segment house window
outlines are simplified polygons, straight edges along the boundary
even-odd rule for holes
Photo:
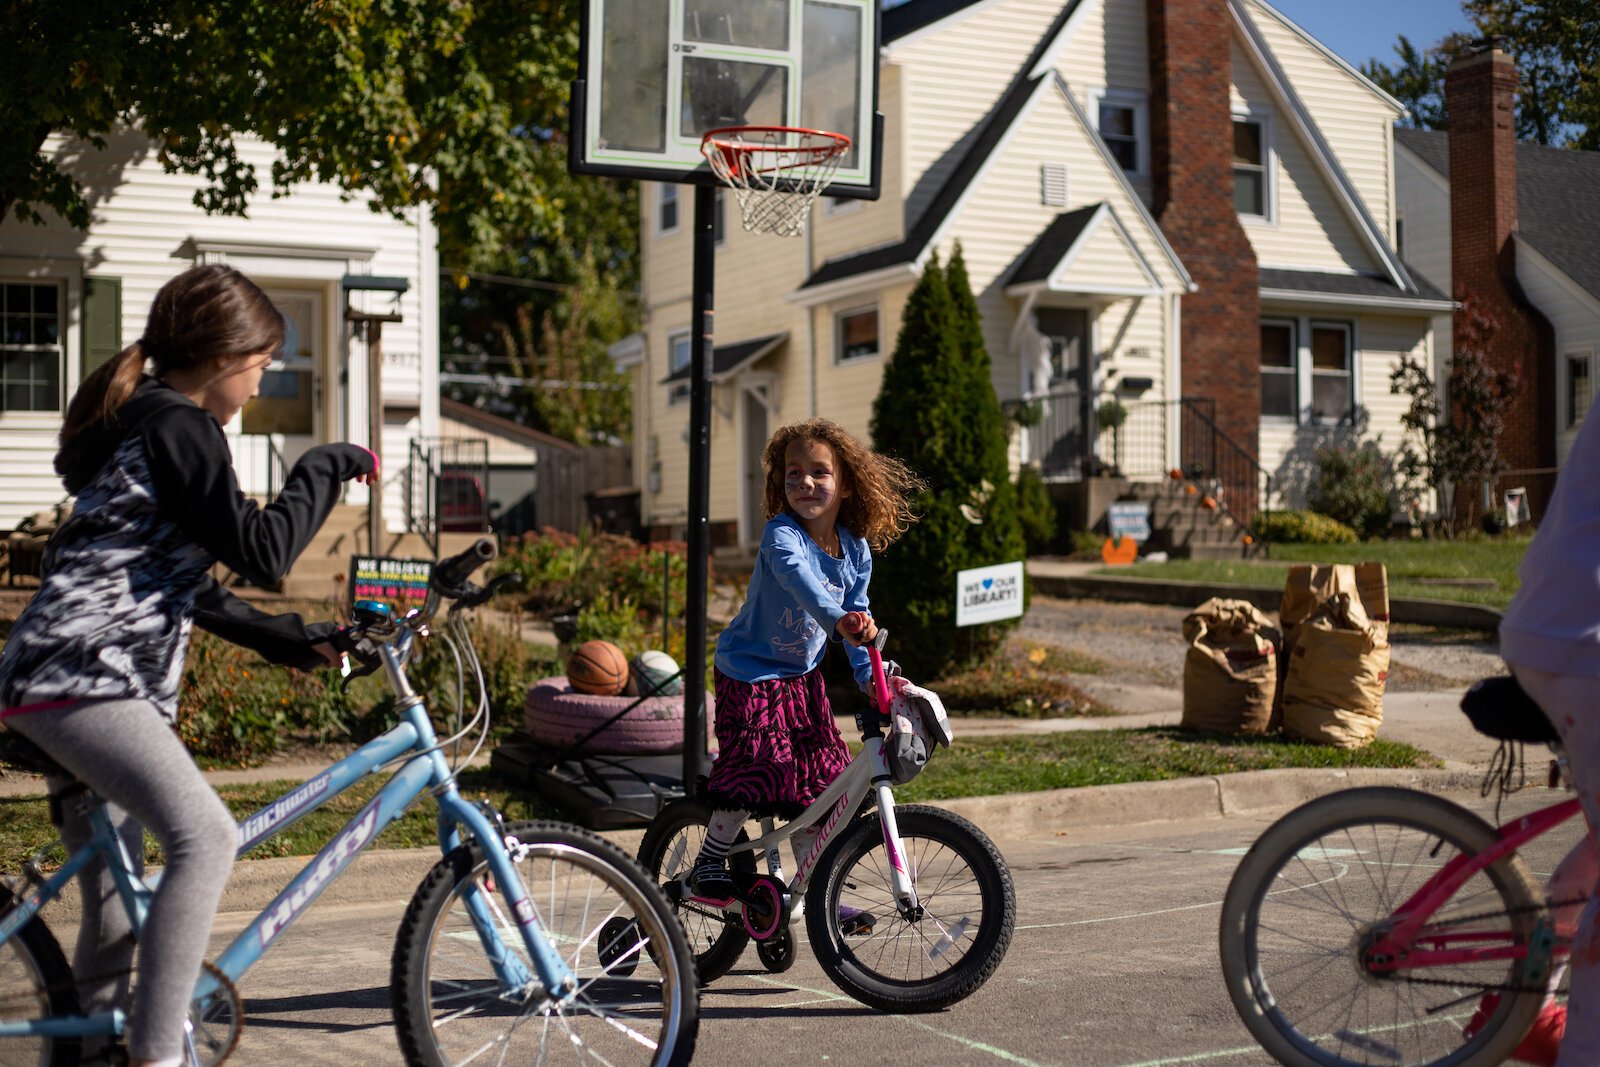
[[[1068,204],[1068,175],[1066,165],[1058,163],[1042,163],[1041,168],[1041,202],[1043,206],[1064,207]]]
[[[825,206],[824,215],[830,217],[846,213],[861,206],[862,200],[854,198],[826,196],[822,198]]]
[[[1567,388],[1567,412],[1566,427],[1570,429],[1580,426],[1591,404],[1593,396],[1593,385],[1591,377],[1590,360],[1587,355],[1568,355],[1567,360],[1568,377]]]
[[[1352,330],[1347,324],[1312,322],[1311,327],[1312,414],[1316,418],[1330,420],[1345,420],[1351,416],[1353,409]]]
[[[664,183],[659,185],[657,232],[662,236],[676,232],[678,228],[679,204],[679,193],[677,185]]]
[[[686,371],[691,362],[691,334],[686,331],[668,337],[668,377],[681,371]],[[669,387],[669,403],[676,404],[689,398],[691,385],[687,380],[672,382]]]
[[[63,363],[61,340],[61,294],[58,284],[6,283],[0,286],[0,412],[25,411],[58,411],[61,407],[61,370]]]
[[[1145,173],[1144,151],[1145,133],[1147,122],[1145,98],[1141,93],[1113,90],[1107,90],[1098,99],[1098,128],[1101,138],[1114,158],[1125,172],[1140,174]]]
[[[843,362],[875,356],[880,353],[878,308],[874,307],[841,313],[836,319],[837,327],[837,348],[839,361]]]
[[[1234,194],[1236,210],[1242,215],[1263,217],[1267,215],[1266,162],[1266,143],[1264,123],[1258,120],[1235,119],[1233,123],[1233,154]]]
[[[725,190],[719,189],[715,193],[713,216],[713,232],[714,246],[720,247],[726,243],[726,199]]]
[[[1295,418],[1297,413],[1297,393],[1295,324],[1291,321],[1269,321],[1262,321],[1260,329],[1261,353],[1261,415],[1269,417]]]

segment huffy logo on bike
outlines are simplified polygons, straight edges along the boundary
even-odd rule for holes
[[[276,905],[264,918],[260,926],[260,943],[264,949],[294,918],[360,851],[374,836],[378,819],[377,801],[374,801],[326,848],[305,880],[287,896],[280,898]]]
[[[1021,616],[1023,612],[1023,565],[1021,561],[960,571],[957,575],[957,599],[956,626],[968,626]]]
[[[237,849],[241,851],[270,835],[281,824],[297,816],[312,802],[326,793],[331,783],[331,775],[324,773],[259,811],[240,825],[237,834]]]

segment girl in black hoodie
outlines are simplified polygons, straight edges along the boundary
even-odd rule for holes
[[[105,799],[136,863],[142,855],[142,829],[150,829],[167,859],[141,938],[140,976],[129,1015],[128,1048],[133,1066],[179,1064],[188,1005],[236,845],[236,824],[172,731],[191,623],[277,661],[304,670],[334,662],[330,624],[307,624],[297,615],[268,616],[228,593],[208,573],[216,561],[259,585],[279,582],[325,520],[348,479],[376,483],[376,457],[364,448],[341,443],[313,448],[293,467],[277,500],[261,508],[239,491],[222,428],[256,392],[263,372],[284,341],[284,320],[261,290],[230,266],[193,268],[167,282],[155,298],[143,337],[85,380],[68,408],[55,465],[77,505],[47,548],[40,591],[19,617],[0,656],[0,707],[6,723]],[[82,875],[84,910],[74,966],[85,1012],[123,1006],[133,951],[125,914],[97,863]],[[61,834],[70,848],[87,839],[87,821],[68,802]]]

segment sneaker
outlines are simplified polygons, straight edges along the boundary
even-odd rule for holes
[[[1555,1064],[1566,1024],[1567,1010],[1565,1006],[1551,1001],[1545,1005],[1534,1021],[1528,1034],[1510,1056],[1513,1060],[1539,1067],[1551,1067]],[[1498,1005],[1500,998],[1498,994],[1486,993],[1474,1014],[1463,1029],[1463,1037],[1470,1039],[1484,1026]]]
[[[875,915],[867,911],[840,904],[839,909],[839,929],[845,937],[861,937],[870,935],[873,931],[876,920]]]
[[[688,883],[692,893],[696,896],[710,900],[731,900],[734,895],[734,886],[728,869],[724,860],[703,857],[697,860],[690,873]]]

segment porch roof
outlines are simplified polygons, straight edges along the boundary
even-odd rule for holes
[[[779,333],[714,347],[713,352],[711,377],[714,382],[724,380],[767,355],[788,339],[788,330]],[[690,368],[687,364],[660,381],[666,384],[689,381]]]
[[[1115,297],[1159,294],[1161,281],[1140,252],[1110,204],[1102,202],[1057,215],[1018,260],[1006,282],[1007,292],[1046,288],[1054,291],[1105,295]]]
[[[1418,292],[1406,292],[1387,278],[1369,275],[1268,268],[1261,268],[1259,272],[1260,295],[1265,300],[1298,300],[1329,304],[1362,305],[1391,308],[1402,307],[1428,313],[1448,312],[1454,309],[1453,302],[1414,270],[1409,275]]]

